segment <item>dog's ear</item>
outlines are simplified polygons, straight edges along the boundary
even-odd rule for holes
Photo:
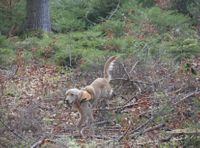
[[[79,98],[81,102],[83,100],[88,101],[92,99],[92,96],[86,91],[81,91],[80,93],[80,97]]]

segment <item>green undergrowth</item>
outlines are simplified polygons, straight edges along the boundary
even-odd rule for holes
[[[161,35],[152,35],[141,40],[134,36],[125,36],[110,38],[106,36],[100,31],[93,31],[74,32],[67,34],[50,34],[44,33],[42,38],[34,37],[30,37],[23,39],[18,39],[9,41],[3,37],[0,40],[1,43],[0,50],[1,63],[11,63],[10,61],[15,57],[16,49],[23,48],[24,50],[25,59],[29,62],[32,56],[39,60],[42,59],[46,59],[46,62],[54,63],[60,66],[64,66],[75,68],[79,66],[86,67],[91,64],[93,64],[104,57],[109,57],[107,56],[118,54],[126,56],[134,55],[141,59],[150,58],[156,59],[158,58],[165,61],[172,60],[176,61],[182,58],[189,58],[200,54],[200,44],[197,38],[194,34],[190,37],[181,35],[177,36],[172,32],[168,32]],[[32,49],[37,49],[33,53]]]
[[[98,8],[101,6],[95,7],[98,3],[90,4],[85,1],[76,1],[77,3],[69,0],[72,7],[69,10],[77,14],[68,13],[69,11],[63,2],[52,2],[56,5],[52,6],[53,11],[52,15],[52,26],[54,33],[44,33],[41,31],[37,31],[29,33],[25,33],[20,36],[8,38],[0,34],[0,50],[1,64],[8,63],[15,57],[16,49],[20,48],[24,49],[25,62],[29,63],[33,59],[42,62],[55,64],[62,67],[76,68],[79,67],[86,68],[91,66],[89,65],[98,65],[102,59],[111,55],[124,55],[121,57],[125,57],[133,55],[141,60],[154,59],[162,60],[165,62],[178,61],[184,58],[191,58],[200,54],[200,43],[196,31],[192,25],[191,18],[173,10],[164,10],[158,7],[142,7],[137,0],[129,1],[125,1],[120,4],[120,8],[109,19],[105,19],[111,15],[110,12],[108,16],[101,20],[93,20],[96,24],[87,24],[86,17],[84,12],[88,12],[88,19],[92,19],[92,12],[99,14],[99,17],[103,17],[103,14],[93,8]],[[85,8],[79,11],[77,8]],[[77,19],[71,19],[76,16]],[[61,12],[58,8],[62,9]]]

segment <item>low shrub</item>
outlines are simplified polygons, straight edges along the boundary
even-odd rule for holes
[[[117,20],[107,20],[107,21],[102,23],[98,28],[102,33],[111,38],[114,37],[120,37],[124,35],[124,27],[125,25],[123,21]]]
[[[5,48],[0,48],[0,65],[6,66],[7,65],[13,64],[15,57],[15,51],[13,49]]]
[[[89,3],[89,5],[86,16],[86,20],[89,25],[92,24],[92,25],[96,23],[99,23],[107,19],[116,8],[123,3],[123,1],[115,0],[91,0]]]
[[[86,25],[84,19],[86,13],[86,9],[87,5],[86,1],[82,0],[63,0],[59,1],[51,1],[50,5],[51,7],[51,14],[52,26],[52,30],[55,32],[65,33],[71,31],[73,31],[82,30],[86,28]]]
[[[197,39],[181,38],[179,38],[174,41],[175,42],[170,43],[168,52],[172,54],[175,58],[177,60],[181,59],[182,58],[187,58],[195,55],[199,55],[200,53],[200,44]]]
[[[149,20],[156,25],[158,29],[162,32],[163,32],[173,29],[171,28],[175,28],[178,27],[187,23],[189,23],[190,20],[189,17],[187,17],[181,14],[179,14],[174,11],[169,11],[171,10],[166,11],[162,10],[158,7],[152,7],[152,8],[147,10],[147,15]]]
[[[13,30],[12,34],[16,34],[21,31],[22,31],[22,27],[25,20],[25,1],[23,0],[17,0],[19,1],[14,1],[10,2],[13,4],[10,6],[9,4],[11,3],[9,2],[1,1],[0,4],[0,20],[4,20],[2,21],[0,21],[0,34],[7,35],[8,35],[12,28],[15,28],[15,31]]]

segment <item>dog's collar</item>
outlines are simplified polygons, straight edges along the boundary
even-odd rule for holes
[[[80,104],[86,102],[86,99],[82,99],[80,102]]]

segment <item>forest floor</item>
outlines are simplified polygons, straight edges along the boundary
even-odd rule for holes
[[[175,146],[191,146],[196,147],[200,146],[200,123],[200,58],[182,61],[178,70],[174,70],[169,64],[157,61],[138,61],[135,57],[130,57],[124,60],[120,59],[115,65],[112,73],[113,79],[111,83],[114,89],[114,96],[110,99],[106,101],[100,101],[93,109],[95,120],[95,134],[91,136],[91,132],[90,128],[85,128],[84,133],[85,137],[81,137],[76,126],[79,119],[79,114],[75,111],[68,108],[64,102],[64,94],[67,89],[74,87],[80,88],[86,86],[96,78],[102,75],[102,66],[93,68],[83,72],[79,68],[66,72],[53,65],[46,65],[32,64],[20,67],[15,77],[11,80],[6,82],[4,86],[4,93],[1,97],[0,102],[1,107],[0,112],[1,116],[0,121],[0,147],[70,147],[139,147],[148,146],[146,147],[164,146],[168,147]],[[185,69],[186,64],[190,65]],[[191,72],[195,70],[195,75]],[[102,65],[105,61],[101,61]]]

